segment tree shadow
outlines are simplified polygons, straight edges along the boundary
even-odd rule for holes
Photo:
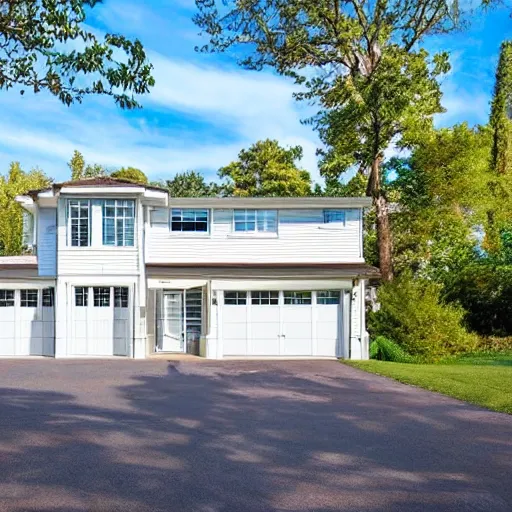
[[[512,480],[512,418],[480,409],[333,363],[275,362],[165,363],[88,362],[34,365],[16,371],[10,387],[0,388],[0,511],[168,511],[179,510],[208,512],[302,510],[310,511],[445,510],[499,511],[512,510],[512,490],[505,483]]]

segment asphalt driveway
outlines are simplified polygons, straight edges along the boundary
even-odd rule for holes
[[[512,510],[512,416],[490,412],[328,361],[181,363],[121,361],[0,360],[0,511],[149,511],[247,512],[256,511],[508,511]]]

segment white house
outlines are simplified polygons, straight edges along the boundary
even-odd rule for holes
[[[172,198],[162,189],[106,178],[98,178],[57,184],[16,198],[28,213],[25,225],[26,244],[32,245],[35,256],[0,257],[0,356],[42,355],[59,357],[116,356],[143,358],[159,352],[190,352],[214,359],[233,357],[340,357],[358,359],[369,357],[365,333],[364,290],[366,279],[379,275],[377,269],[364,264],[362,238],[363,209],[371,204],[367,198]]]

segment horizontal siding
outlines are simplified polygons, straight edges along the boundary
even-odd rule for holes
[[[198,235],[178,236],[171,234],[166,224],[156,224],[149,227],[146,236],[146,263],[192,263],[196,262],[217,263],[321,263],[357,262],[361,261],[360,224],[360,209],[346,209],[346,225],[335,228],[323,223],[323,210],[281,210],[279,214],[278,237],[268,238],[245,236],[232,233],[232,210],[214,210],[211,225],[211,234],[207,236]]]
[[[57,212],[56,208],[40,208],[38,218],[37,253],[38,267],[40,276],[56,276],[57,267]]]
[[[108,249],[104,248],[100,249],[81,248],[78,250],[60,248],[58,262],[58,267],[59,275],[86,275],[90,274],[107,275],[136,275],[139,271],[139,261],[137,249],[115,248]]]

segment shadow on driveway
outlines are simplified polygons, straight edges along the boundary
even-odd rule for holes
[[[168,363],[121,361],[2,361],[0,370],[0,511],[197,511],[201,512],[268,511],[511,511],[512,503],[512,417],[491,412],[331,362],[262,362]]]

